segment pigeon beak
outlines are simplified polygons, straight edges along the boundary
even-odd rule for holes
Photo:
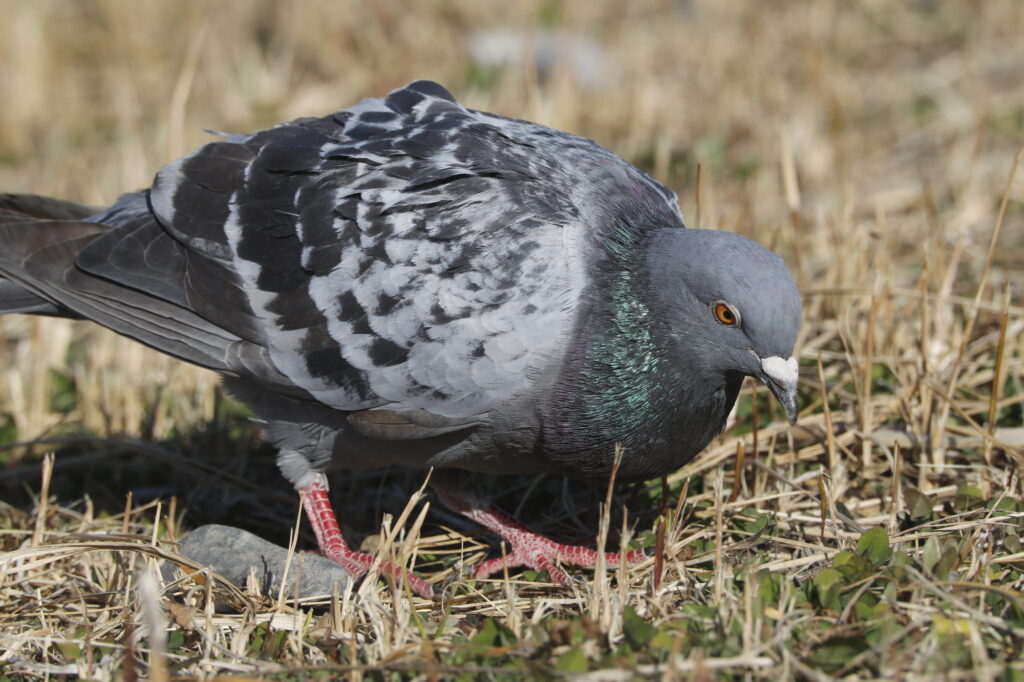
[[[786,359],[776,356],[761,359],[762,372],[760,378],[774,395],[784,409],[791,425],[796,423],[797,417],[796,390],[798,374],[797,360],[793,357]]]

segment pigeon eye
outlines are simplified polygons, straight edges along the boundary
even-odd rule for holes
[[[716,320],[722,324],[729,326],[738,326],[738,314],[727,304],[723,302],[719,302],[714,305],[713,310]]]

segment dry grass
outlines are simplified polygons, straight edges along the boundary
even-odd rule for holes
[[[667,500],[659,482],[621,494],[639,543],[653,545],[660,518],[666,525],[664,561],[588,574],[586,583],[561,589],[527,574],[473,583],[459,573],[487,547],[439,509],[406,506],[419,474],[364,475],[337,481],[344,520],[448,584],[446,600],[434,606],[372,579],[315,607],[194,576],[160,587],[147,578],[161,561],[176,561],[172,541],[187,527],[209,520],[245,525],[285,544],[297,504],[242,418],[218,395],[215,378],[84,324],[22,318],[0,319],[0,464],[0,677],[298,676],[316,669],[358,677],[514,677],[584,673],[595,679],[696,679],[863,678],[1022,679],[1024,556],[1021,552],[1024,371],[1024,172],[1012,170],[1024,136],[1024,7],[1018,2],[664,2],[170,3],[99,0],[74,3],[1,1],[0,17],[0,187],[101,203],[148,183],[158,166],[206,140],[203,128],[242,132],[300,115],[322,114],[423,76],[444,82],[469,106],[532,119],[593,137],[677,189],[690,223],[747,233],[787,257],[804,295],[800,427],[785,429],[763,391],[745,392],[734,427],[669,482]],[[597,524],[571,514],[557,481],[490,482],[512,509],[529,493],[538,526],[572,535]],[[602,59],[593,78],[569,59],[543,68],[525,55],[552,37],[567,47],[589,39]],[[472,38],[502,30],[526,46],[502,68],[471,52]],[[391,543],[379,519],[410,511]],[[56,468],[41,467],[40,456],[57,448]],[[623,524],[620,504],[604,528]]]

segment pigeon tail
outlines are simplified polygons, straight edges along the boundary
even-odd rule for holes
[[[70,316],[58,306],[28,291],[13,281],[0,278],[0,314],[16,313],[55,316]]]
[[[0,228],[6,229],[10,226],[19,225],[18,231],[31,237],[36,249],[39,245],[38,238],[52,221],[79,221],[96,214],[103,209],[70,201],[29,194],[0,194]],[[31,290],[11,276],[0,277],[0,314],[18,313],[76,318],[80,316],[42,295]],[[14,261],[20,254],[10,253],[4,256]]]

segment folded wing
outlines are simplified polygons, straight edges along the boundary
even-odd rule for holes
[[[522,392],[563,348],[584,278],[570,242],[580,216],[568,193],[544,190],[559,169],[528,140],[510,137],[504,120],[466,110],[437,84],[419,82],[326,118],[299,120],[248,136],[233,136],[207,145],[160,170],[151,192],[127,195],[102,215],[49,217],[0,211],[0,241],[9,246],[0,257],[0,274],[30,294],[20,305],[40,305],[83,316],[183,359],[345,411],[381,408],[462,418],[480,414]]]

